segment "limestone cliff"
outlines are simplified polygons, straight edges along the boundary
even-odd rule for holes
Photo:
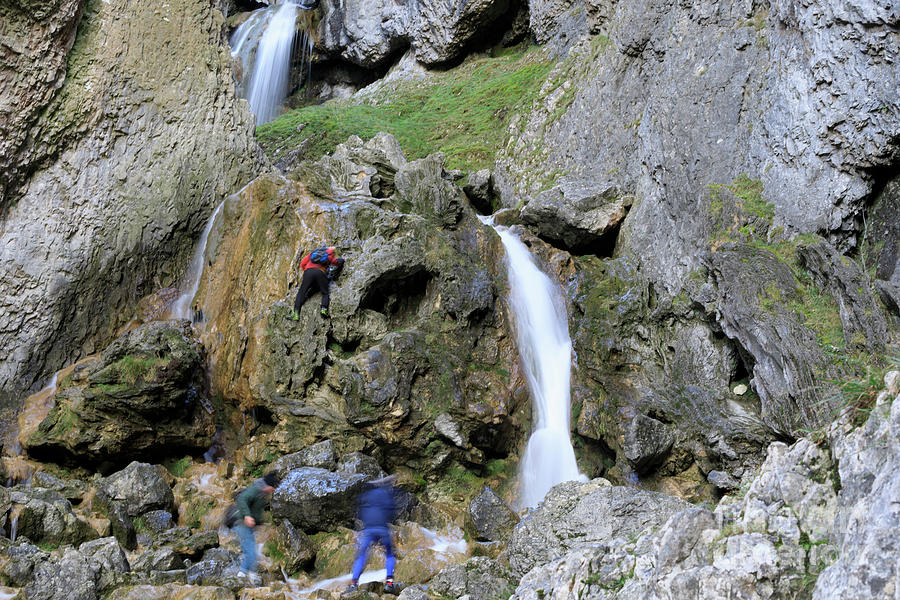
[[[253,118],[245,103],[235,100],[229,57],[224,44],[222,14],[201,0],[154,3],[89,0],[83,7],[78,2],[58,2],[56,7],[3,8],[2,19],[11,25],[2,41],[3,91],[0,113],[11,117],[3,118],[0,164],[9,177],[4,179],[0,236],[2,251],[0,317],[0,389],[11,393],[28,388],[66,362],[100,347],[130,316],[135,301],[156,288],[176,282],[199,230],[219,198],[247,182],[262,163],[253,139]]]

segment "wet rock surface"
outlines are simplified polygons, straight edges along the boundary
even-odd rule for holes
[[[505,315],[496,311],[496,279],[506,276],[500,264],[486,257],[497,254],[499,240],[476,221],[460,189],[448,180],[440,155],[408,164],[392,136],[380,135],[365,143],[354,137],[314,165],[302,164],[288,179],[261,177],[245,190],[243,197],[227,201],[207,249],[212,275],[202,283],[196,300],[209,320],[203,335],[210,349],[214,387],[245,409],[262,405],[278,422],[278,454],[292,454],[330,437],[339,456],[373,445],[392,449],[374,456],[385,471],[405,461],[422,473],[444,469],[455,456],[482,462],[485,450],[504,456],[506,437],[494,433],[514,427],[513,414],[521,405],[505,375],[517,359],[503,330]],[[347,261],[339,278],[331,284],[330,317],[324,320],[318,312],[318,295],[308,300],[296,322],[287,318],[299,278],[294,268],[299,259],[327,239]],[[457,425],[449,439],[433,424],[442,413]],[[277,464],[280,473],[307,460],[298,455]],[[265,242],[253,232],[267,231]]]
[[[63,365],[101,349],[132,316],[135,300],[162,286],[176,283],[207,217],[217,202],[257,173],[263,161],[252,137],[253,118],[246,105],[235,101],[230,59],[222,36],[223,18],[207,1],[183,0],[161,6],[123,2],[100,3],[82,11],[83,3],[71,1],[4,8],[3,21],[13,26],[1,61],[15,85],[5,86],[0,110],[13,117],[4,120],[0,161],[5,172],[10,160],[21,166],[12,179],[4,179],[4,194],[14,194],[15,204],[3,201],[1,288],[18,292],[0,302],[0,347],[13,349],[0,364],[0,390],[17,393],[30,388]],[[150,46],[171,52],[147,53]]]

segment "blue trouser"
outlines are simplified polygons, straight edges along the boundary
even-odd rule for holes
[[[234,527],[239,539],[243,556],[240,568],[243,572],[251,573],[255,572],[257,559],[256,554],[256,546],[253,528],[240,524]]]
[[[385,567],[387,572],[387,577],[392,577],[393,575],[395,560],[392,550],[390,532],[387,527],[377,527],[363,530],[359,538],[352,570],[352,580],[357,583],[360,576],[363,571],[365,564],[369,547],[373,544],[378,543],[384,547],[386,555]]]

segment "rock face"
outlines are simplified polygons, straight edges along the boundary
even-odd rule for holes
[[[64,364],[98,349],[134,314],[134,300],[159,287],[175,283],[210,210],[224,194],[234,190],[259,170],[261,162],[252,134],[253,119],[245,103],[235,101],[229,57],[222,36],[223,17],[207,1],[181,0],[160,6],[122,1],[91,3],[79,21],[81,2],[25,3],[2,9],[2,21],[10,24],[0,56],[4,84],[0,113],[15,115],[3,121],[0,167],[5,172],[2,201],[0,289],[17,291],[0,299],[0,345],[4,350],[0,367],[0,390],[12,392],[26,389]]]
[[[588,483],[566,482],[551,489],[540,506],[525,517],[515,528],[508,544],[510,570],[519,577],[538,565],[542,565],[564,555],[577,545],[611,540],[616,537],[637,534],[648,528],[660,527],[672,514],[688,507],[687,503],[673,497],[634,488],[611,486],[604,479],[597,479]]]
[[[739,477],[774,436],[821,424],[831,409],[822,403],[822,379],[836,377],[828,347],[860,347],[860,315],[877,340],[884,339],[881,310],[866,291],[870,285],[841,254],[878,257],[878,291],[886,304],[895,307],[896,219],[864,218],[897,213],[888,184],[871,210],[871,193],[895,175],[900,106],[876,101],[896,85],[898,75],[886,55],[897,48],[898,15],[880,2],[867,2],[849,11],[839,1],[810,6],[695,2],[674,7],[664,2],[585,2],[534,0],[528,3],[532,33],[561,57],[529,110],[511,122],[509,145],[502,151],[492,180],[502,202],[543,239],[583,257],[559,268],[560,278],[568,281],[578,366],[574,385],[582,389],[579,434],[602,441],[615,454],[619,468],[628,462],[619,442],[635,414],[656,415],[680,432],[659,472],[693,472],[695,481],[714,469]],[[836,344],[812,329],[817,315],[796,314],[798,304],[830,303],[847,336]],[[765,297],[766,278],[743,259],[757,260],[785,293],[780,300]],[[804,256],[792,255],[801,233],[820,233]],[[730,392],[729,384],[746,378],[754,393],[740,399]],[[824,294],[813,299],[799,288],[811,279]],[[884,224],[866,228],[866,246],[859,245],[863,222]],[[741,288],[749,280],[757,295]]]
[[[192,337],[187,323],[154,322],[139,327],[125,334],[104,350],[100,357],[82,364],[60,385],[55,405],[36,431],[21,441],[31,455],[54,461],[83,461],[96,464],[119,465],[131,459],[164,456],[179,449],[196,452],[208,447],[214,430],[210,406],[206,398],[202,349]]]
[[[444,176],[440,155],[407,164],[394,138],[382,134],[365,143],[354,137],[314,165],[304,164],[287,179],[263,176],[247,188],[241,197],[227,200],[206,251],[209,262],[196,301],[208,320],[203,338],[210,352],[214,387],[242,408],[264,406],[279,426],[272,438],[280,455],[295,452],[330,437],[339,455],[372,447],[374,457],[387,471],[402,463],[422,473],[443,470],[452,458],[481,462],[486,451],[504,457],[515,437],[505,434],[521,426],[524,397],[515,391],[525,384],[516,374],[518,358],[507,335],[505,311],[497,305],[497,284],[505,280],[498,237],[476,220],[461,191]],[[305,304],[297,322],[287,318],[300,279],[295,266],[306,253],[323,243],[335,244],[347,263],[341,276],[331,284],[330,318],[319,316],[317,294]]]
[[[488,600],[494,598],[508,597],[511,587],[512,574],[495,560],[485,557],[473,557],[463,564],[450,567],[442,571],[431,581],[430,589],[441,596],[457,598],[467,596],[474,600]]]
[[[0,163],[0,172],[5,173],[0,187],[0,218],[5,217],[17,188],[32,170],[46,157],[46,149],[36,148],[35,139],[29,136],[29,130],[36,126],[40,115],[64,82],[66,73],[66,57],[75,40],[76,30],[82,14],[83,0],[67,0],[45,3],[9,3],[0,8],[0,18],[6,25],[5,35],[11,41],[4,44],[0,56]]]
[[[900,373],[894,371],[885,376],[887,387],[879,396],[865,425],[855,429],[846,420],[831,429],[834,457],[837,462],[837,476],[833,478],[840,481],[836,515],[833,524],[833,541],[838,550],[837,560],[819,575],[813,596],[814,600],[839,597],[870,599],[881,597],[891,589],[897,590],[900,580],[895,559],[898,553],[896,538],[891,533],[898,526],[900,517],[889,500],[900,484],[897,460],[900,441]]]
[[[477,539],[483,541],[506,541],[509,537],[513,528],[519,520],[515,512],[492,490],[486,485],[479,494],[470,503],[467,515],[467,520],[471,525]]]
[[[510,6],[509,0],[478,0],[474,2],[437,2],[433,0],[419,0],[409,3],[401,3],[390,0],[378,0],[374,3],[358,2],[323,2],[319,36],[323,49],[357,65],[371,67],[380,65],[410,44],[418,61],[428,65],[444,63],[458,57],[470,41],[489,32]]]

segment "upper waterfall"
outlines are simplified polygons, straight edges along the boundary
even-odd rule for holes
[[[312,51],[312,38],[304,27],[297,29],[299,6],[292,0],[286,1],[255,11],[233,32],[230,41],[232,56],[235,62],[238,90],[250,103],[259,126],[278,117],[280,106],[292,89],[291,72],[295,57],[300,59],[300,79],[308,78]]]

